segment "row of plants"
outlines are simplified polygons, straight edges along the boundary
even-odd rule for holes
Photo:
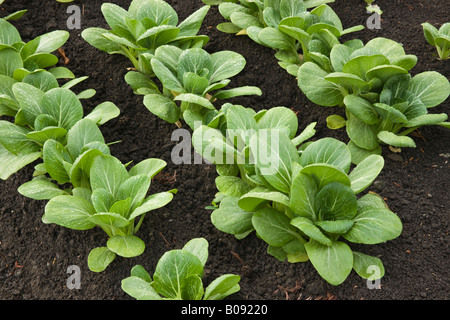
[[[27,11],[23,10],[0,20],[0,115],[6,120],[0,120],[0,178],[4,180],[28,165],[34,164],[33,178],[18,188],[18,193],[35,200],[47,200],[42,222],[77,230],[86,230],[99,227],[108,235],[106,246],[92,249],[88,257],[88,268],[94,272],[102,272],[119,256],[127,258],[139,256],[145,251],[145,243],[136,235],[142,225],[145,215],[168,204],[176,193],[176,189],[153,194],[148,193],[152,180],[168,163],[160,159],[150,158],[137,163],[123,163],[111,154],[109,145],[98,127],[119,116],[120,110],[114,103],[107,101],[95,107],[88,115],[84,116],[82,99],[88,99],[95,95],[96,91],[90,88],[77,94],[71,89],[88,77],[77,78],[67,67],[55,67],[59,59],[52,53],[65,44],[69,37],[69,32],[60,30],[44,34],[26,43],[22,40],[19,32],[8,20],[17,19]],[[209,300],[222,299],[239,290],[240,277],[236,275],[224,275],[215,280],[204,290],[202,282],[203,270],[208,254],[208,242],[200,237],[188,242],[182,250],[172,250],[162,257],[153,276],[154,282],[141,266],[134,267],[130,277],[123,280],[123,289],[135,298],[184,299],[202,299]]]
[[[416,56],[405,53],[403,46],[396,41],[381,37],[375,38],[364,44],[360,39],[352,39],[341,43],[340,39],[343,35],[361,30],[363,26],[356,26],[344,29],[338,16],[328,4],[334,0],[304,1],[279,0],[274,1],[218,0],[202,0],[209,5],[218,5],[218,10],[227,21],[216,26],[220,31],[242,35],[246,35],[256,43],[273,49],[281,67],[297,78],[298,86],[308,99],[320,106],[330,107],[339,106],[344,108],[345,118],[339,115],[332,115],[327,118],[328,127],[332,129],[346,128],[354,164],[358,163],[370,154],[381,154],[381,145],[389,145],[395,147],[415,147],[415,141],[407,135],[425,125],[439,125],[449,128],[447,113],[433,114],[429,110],[445,101],[449,95],[450,85],[446,77],[435,71],[428,71],[412,76],[410,72],[417,62]],[[426,40],[436,47],[442,59],[448,56],[449,30],[448,24],[444,24],[439,30],[428,23],[423,23]]]
[[[268,253],[279,260],[293,263],[309,261],[324,279],[335,286],[342,283],[353,269],[363,278],[373,277],[369,267],[376,266],[380,271],[378,278],[384,276],[384,267],[379,259],[351,249],[347,243],[375,244],[394,239],[402,233],[402,223],[377,194],[369,193],[359,196],[377,177],[384,165],[380,142],[396,146],[412,146],[406,134],[426,123],[448,126],[446,115],[430,115],[426,109],[445,101],[450,91],[448,81],[435,71],[411,77],[408,72],[418,60],[413,56],[406,55],[401,46],[390,39],[376,38],[365,45],[358,39],[341,44],[338,39],[343,35],[360,30],[361,26],[343,29],[339,18],[324,0],[288,1],[205,1],[205,5],[179,24],[177,12],[163,0],[133,0],[127,10],[111,3],[102,4],[102,13],[111,29],[87,28],[81,35],[91,45],[110,54],[122,54],[135,66],[124,78],[136,95],[143,95],[143,103],[148,110],[165,121],[181,126],[184,121],[193,131],[192,141],[195,150],[216,166],[218,192],[212,203],[211,221],[220,230],[241,239],[253,232],[268,245]],[[118,116],[117,106],[109,102],[101,104],[85,118],[80,100],[95,93],[89,90],[76,95],[70,88],[82,79],[73,77],[67,68],[48,68],[56,64],[50,53],[66,42],[68,34],[61,32],[50,37],[44,36],[27,46],[13,26],[2,20],[8,35],[3,37],[0,55],[5,54],[3,70],[5,79],[0,109],[15,122],[2,121],[1,144],[10,163],[27,165],[38,159],[43,160],[35,168],[34,179],[18,188],[21,194],[37,200],[48,200],[43,221],[82,231],[99,225],[109,236],[106,247],[92,249],[88,259],[90,270],[101,272],[118,256],[129,257],[141,255],[146,245],[136,236],[145,214],[171,202],[176,189],[147,196],[152,178],[167,165],[163,160],[148,159],[130,167],[111,155],[98,126]],[[298,78],[298,84],[307,97],[318,105],[344,105],[347,119],[327,118],[330,127],[346,126],[351,142],[347,144],[331,138],[307,141],[315,135],[314,122],[299,132],[297,114],[284,106],[256,112],[252,109],[224,102],[217,110],[218,101],[244,95],[262,95],[261,89],[253,86],[224,89],[245,66],[246,61],[240,54],[230,51],[210,53],[203,49],[210,39],[198,33],[210,6],[218,4],[221,15],[232,21],[217,27],[223,31],[247,35],[259,44],[274,48],[281,66]],[[137,299],[221,299],[239,290],[239,275],[223,275],[204,289],[202,279],[208,248],[206,239],[192,239],[183,249],[168,252],[159,261],[152,278],[142,266],[133,267],[130,277],[122,281],[122,289]],[[73,78],[61,87],[57,80]],[[394,134],[406,126],[405,132]],[[1,175],[5,180],[11,172]],[[49,63],[38,65],[43,59]]]

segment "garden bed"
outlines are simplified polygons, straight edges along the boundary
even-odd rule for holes
[[[218,230],[210,222],[210,211],[204,208],[212,203],[216,191],[214,180],[217,175],[214,166],[205,164],[189,164],[175,165],[171,160],[171,152],[178,141],[171,141],[171,134],[176,128],[153,115],[142,105],[142,97],[135,95],[123,78],[131,64],[125,57],[103,53],[86,43],[81,36],[81,30],[70,30],[70,38],[62,49],[69,60],[67,66],[77,76],[90,76],[76,90],[94,88],[98,93],[84,103],[86,113],[99,103],[106,100],[114,102],[121,110],[120,116],[101,127],[107,142],[122,141],[111,146],[111,152],[124,163],[131,161],[138,162],[150,157],[163,159],[169,164],[152,182],[152,193],[175,188],[179,191],[168,205],[147,216],[138,234],[148,246],[141,256],[129,259],[118,258],[102,274],[88,270],[87,257],[92,248],[103,245],[107,235],[100,229],[78,231],[42,223],[45,202],[28,199],[18,193],[17,188],[32,177],[33,167],[27,167],[0,184],[0,299],[9,300],[56,299],[103,300],[132,299],[121,288],[120,281],[127,277],[134,265],[141,264],[148,270],[153,270],[164,251],[181,248],[191,238],[204,237],[210,243],[204,284],[225,273],[241,274],[241,290],[229,298],[243,300],[326,299],[352,300],[395,299],[448,299],[448,235],[450,163],[450,138],[448,129],[437,126],[425,127],[411,134],[418,147],[395,152],[383,147],[384,169],[369,189],[385,198],[391,210],[397,213],[404,225],[401,236],[389,242],[364,248],[366,253],[381,258],[387,272],[381,280],[381,289],[368,289],[366,282],[353,272],[342,285],[332,286],[322,279],[310,263],[296,263],[280,262],[266,253],[266,244],[253,234],[242,240]],[[279,67],[271,49],[257,45],[245,36],[236,36],[219,32],[215,26],[224,20],[214,6],[207,15],[200,33],[211,37],[205,48],[208,52],[231,50],[241,54],[248,60],[244,71],[233,78],[233,86],[253,85],[261,89],[264,95],[233,98],[229,102],[259,110],[279,106],[286,106],[297,112],[301,129],[317,120],[315,139],[331,136],[347,143],[346,129],[328,130],[325,120],[327,116],[340,111],[335,108],[319,107],[310,102],[301,92],[295,79]],[[450,62],[438,60],[434,55],[435,51],[426,41],[420,24],[427,21],[438,27],[448,19],[450,3],[436,0],[383,1],[377,3],[383,10],[381,30],[361,30],[355,35],[365,42],[379,35],[403,43],[406,53],[418,56],[418,62],[411,74],[432,70],[437,71],[449,78]],[[23,8],[29,10],[20,20],[13,22],[26,42],[51,30],[66,29],[67,5],[51,1],[7,1],[1,7],[1,17]],[[369,16],[366,12],[364,1],[352,0],[330,4],[342,20],[344,27],[365,23]],[[102,0],[74,1],[82,8],[81,27],[108,27],[100,11]],[[204,4],[199,0],[169,1],[182,20]],[[67,289],[67,268],[72,265],[81,267],[81,289]],[[433,113],[450,113],[449,100],[434,109]],[[110,0],[126,9],[131,1]],[[64,65],[64,57],[60,55],[60,64]]]

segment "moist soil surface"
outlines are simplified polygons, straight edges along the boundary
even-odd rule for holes
[[[69,30],[66,23],[71,13],[67,13],[68,5],[48,0],[7,0],[0,8],[1,17],[20,9],[28,9],[26,15],[14,22],[25,41],[57,29],[67,29],[71,36],[63,48],[69,61],[66,65],[77,76],[90,76],[74,90],[95,89],[98,94],[84,102],[86,114],[102,101],[112,101],[121,109],[121,116],[100,127],[107,142],[122,141],[111,146],[111,153],[125,163],[155,157],[167,161],[168,165],[152,182],[151,193],[175,188],[179,191],[171,203],[147,216],[138,234],[148,246],[140,257],[124,259],[119,257],[102,273],[91,272],[87,266],[87,257],[91,249],[105,245],[108,236],[99,228],[79,232],[41,221],[46,202],[32,200],[19,195],[17,188],[32,178],[33,164],[0,183],[0,300],[132,300],[121,288],[121,280],[129,276],[132,267],[140,263],[152,274],[158,260],[168,250],[181,248],[191,238],[204,237],[209,241],[209,256],[203,281],[205,286],[221,274],[232,273],[241,275],[241,290],[229,298],[237,300],[333,299],[342,300],[445,300],[449,298],[448,229],[450,203],[448,190],[450,177],[450,135],[446,128],[434,126],[425,127],[411,134],[418,148],[406,148],[397,153],[384,146],[385,167],[374,183],[366,191],[378,192],[403,221],[403,232],[399,237],[386,243],[370,246],[352,246],[356,250],[379,257],[387,270],[381,281],[381,289],[369,289],[366,282],[353,271],[342,285],[334,286],[323,280],[310,263],[293,264],[279,261],[266,253],[267,245],[253,233],[243,240],[217,230],[210,221],[210,211],[204,208],[210,204],[216,192],[214,180],[217,175],[214,166],[206,164],[174,164],[171,160],[171,151],[178,142],[170,139],[176,127],[161,120],[147,111],[140,96],[135,95],[124,80],[124,76],[131,64],[124,56],[106,54],[92,47],[81,38],[82,30],[89,27],[108,27],[100,11],[102,0],[74,1],[82,10],[81,29]],[[256,44],[247,37],[221,33],[215,27],[223,21],[216,7],[212,6],[199,33],[211,37],[205,48],[211,53],[229,49],[242,54],[247,60],[246,68],[233,78],[229,86],[253,85],[260,87],[264,95],[236,98],[227,101],[259,110],[284,105],[298,113],[300,130],[312,122],[317,122],[315,139],[333,137],[348,143],[345,129],[329,130],[325,120],[328,115],[343,112],[338,108],[319,107],[308,101],[297,85],[296,79],[279,67],[271,49]],[[377,1],[383,11],[380,29],[368,29],[348,35],[347,39],[358,38],[366,42],[375,37],[387,37],[403,44],[406,52],[418,56],[418,63],[411,73],[433,70],[450,77],[450,62],[436,59],[435,49],[426,42],[420,23],[427,22],[439,27],[449,18],[450,2],[439,0]],[[341,18],[345,28],[366,22],[369,17],[363,0],[348,0],[330,4]],[[168,0],[182,20],[204,4],[199,0]],[[72,264],[81,268],[81,289],[67,288],[68,269]],[[450,113],[449,100],[430,111],[436,113]],[[131,1],[110,0],[127,9]],[[60,66],[67,62],[60,53]]]

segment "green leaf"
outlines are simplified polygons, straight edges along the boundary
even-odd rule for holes
[[[342,90],[339,86],[329,81],[325,80],[325,77],[328,73],[312,62],[306,62],[299,68],[298,75],[298,84],[300,88],[307,97],[312,102],[322,106],[335,106],[341,104],[344,98]]]
[[[334,129],[332,130],[343,128],[341,127],[345,127],[346,123],[346,119],[339,115],[331,115],[326,118],[327,126],[330,129]]]
[[[438,105],[446,100],[450,93],[450,84],[446,77],[439,73],[435,71],[427,71],[418,74],[414,76],[411,80],[410,84],[409,89],[415,96],[419,98],[424,105],[428,108],[434,107]]]
[[[133,176],[143,174],[149,176],[147,177],[152,178],[168,165],[167,164],[164,160],[163,160],[155,158],[150,158],[142,161],[138,163],[131,168],[128,175]]]
[[[396,147],[412,147],[412,148],[416,147],[416,145],[413,139],[407,136],[403,136],[397,135],[392,132],[386,131],[380,131],[377,136],[381,141],[389,145]]]
[[[7,150],[16,155],[21,154],[26,154],[36,152],[40,150],[40,148],[35,142],[31,140],[26,136],[30,131],[26,128],[15,124],[5,120],[0,120],[0,142]]]
[[[275,49],[284,50],[288,50],[293,49],[293,43],[286,34],[282,32],[277,29],[270,27],[268,27],[261,30],[258,35],[259,40],[267,46]]]
[[[94,272],[100,272],[104,271],[111,262],[115,260],[116,254],[110,250],[106,247],[98,247],[90,251],[88,258],[88,265],[90,270]]]
[[[302,173],[298,173],[294,178],[292,184],[290,196],[290,205],[289,207],[293,210],[295,214],[311,219],[316,219],[315,205],[315,201],[317,190],[317,185],[313,177]]]
[[[347,120],[346,126],[346,130],[349,137],[354,144],[363,149],[371,150],[376,148],[379,145],[374,125],[369,125],[365,123],[360,120],[355,116],[350,116]]]
[[[99,188],[106,189],[115,199],[121,184],[127,179],[128,179],[129,175],[123,164],[116,158],[112,156],[107,155],[103,155],[95,158],[91,168],[90,179],[93,192],[94,191]]]
[[[67,170],[67,164],[72,164],[72,159],[70,155],[64,146],[60,143],[54,140],[47,140],[44,145],[43,150],[43,156],[45,167],[49,175],[60,184],[68,183],[70,180],[69,174]]]
[[[103,34],[107,34],[109,31],[105,29],[101,28],[92,27],[86,29],[82,31],[81,35],[84,40],[94,47],[100,50],[111,54],[116,53],[124,54],[123,50],[121,47],[121,45],[108,39],[103,36]]]
[[[145,199],[143,203],[133,211],[129,218],[130,221],[138,216],[153,210],[155,210],[165,206],[166,205],[173,199],[173,193],[169,192],[162,192],[151,195]]]
[[[391,61],[395,60],[397,58],[406,55],[403,46],[399,43],[393,40],[381,37],[378,37],[373,39],[366,43],[365,48],[372,48],[380,52],[387,58]],[[382,64],[388,64],[387,62]]]
[[[68,228],[78,230],[86,230],[95,227],[95,223],[92,223],[89,219],[95,212],[95,210],[91,203],[83,198],[66,195],[61,195],[53,198],[48,202],[45,208],[45,212],[42,218],[43,222],[47,224],[52,223]]]
[[[38,40],[39,38],[39,43],[35,53],[50,53],[57,50],[59,48],[67,41],[70,35],[69,32],[61,30],[55,30],[57,31],[52,31],[42,35],[37,38]]]
[[[296,114],[292,110],[285,107],[275,107],[268,110],[258,121],[258,127],[261,129],[276,129],[285,130],[290,139],[293,139],[298,130],[298,120]]]
[[[13,174],[20,170],[22,168],[40,158],[43,152],[36,152],[25,154],[21,154],[15,155],[7,150],[1,143],[0,145],[0,163],[2,164],[0,167],[0,179],[5,180],[9,178]]]
[[[191,93],[185,93],[183,94],[177,95],[174,99],[174,101],[179,101],[196,104],[204,108],[210,109],[211,110],[215,110],[215,108],[213,104],[207,99],[198,95]]]
[[[0,19],[0,43],[3,44],[8,45],[12,45],[14,44],[22,41],[19,31],[10,23],[4,19]]]
[[[383,264],[379,258],[367,255],[359,252],[353,251],[353,268],[362,278],[366,279],[375,280],[380,279],[385,275],[385,270]]]
[[[71,90],[62,88],[57,88],[47,91],[44,95],[42,101],[42,105],[45,109],[49,115],[53,116],[57,120],[58,126],[67,129],[69,129],[77,123],[83,116],[83,108],[80,101],[75,94]]]
[[[0,51],[1,60],[0,61],[0,74],[5,75],[11,77],[13,77],[14,73],[15,70],[23,67],[23,63],[22,59],[20,55],[17,51],[13,49],[6,48]]]
[[[382,170],[384,166],[384,158],[379,155],[372,154],[367,157],[358,164],[352,171],[349,176],[351,183],[351,187],[355,193],[359,193],[368,187],[372,183]]]
[[[224,99],[228,99],[239,96],[252,95],[258,95],[258,96],[262,95],[262,91],[258,87],[252,86],[241,86],[243,87],[239,87],[225,90],[219,90],[213,94],[213,99],[223,100]]]
[[[144,97],[144,104],[148,110],[160,118],[169,123],[174,123],[179,120],[181,112],[180,108],[174,103],[174,101],[169,98],[159,94],[149,94]]]
[[[323,138],[310,144],[303,152],[300,158],[300,164],[304,167],[311,164],[329,164],[335,166],[339,168],[344,172],[348,172],[351,164],[351,155],[345,143],[335,139],[331,138]]]
[[[448,119],[448,115],[446,113],[442,113],[440,114],[428,114],[419,116],[408,121],[405,125],[407,127],[416,127],[426,125],[436,125],[446,121]]]
[[[208,250],[209,244],[207,240],[203,238],[194,238],[196,239],[192,239],[186,243],[182,249],[183,250],[191,253],[197,257],[201,262],[203,266],[205,265],[208,258]]]
[[[354,164],[358,164],[367,157],[371,155],[381,155],[382,151],[381,146],[379,145],[375,148],[371,150],[361,148],[357,146],[354,142],[350,141],[349,140],[348,146],[352,156],[352,163]]]
[[[23,195],[29,198],[37,200],[48,200],[54,197],[65,194],[67,193],[63,190],[59,189],[57,185],[47,180],[42,180],[34,180],[27,182],[23,184],[18,188],[18,192]]]
[[[380,119],[372,104],[367,100],[355,94],[351,94],[344,97],[344,102],[346,109],[354,115],[358,119],[366,124],[371,125],[378,123]]]
[[[151,65],[155,74],[162,83],[164,87],[170,90],[180,93],[184,93],[185,91],[182,84],[180,79],[165,65],[159,59],[153,58],[151,61]]]
[[[304,217],[297,217],[293,219],[292,219],[290,223],[297,228],[307,235],[309,237],[322,244],[327,246],[331,246],[333,243],[328,237],[323,234],[319,228],[315,226],[313,222],[309,219]]]
[[[333,285],[338,285],[345,281],[345,280],[350,273],[353,267],[353,255],[351,250],[347,244],[339,241],[334,241],[331,247],[319,243],[316,241],[312,240],[304,245],[305,247],[311,262],[320,275],[328,282]]]
[[[129,221],[121,215],[117,213],[111,212],[104,212],[100,213],[97,213],[88,218],[93,223],[97,225],[102,226],[121,228],[127,227],[131,222]],[[110,210],[113,211],[112,207]]]
[[[326,232],[334,234],[342,234],[347,232],[353,226],[354,222],[351,220],[328,220],[326,221],[315,221],[315,225],[319,227]]]
[[[250,212],[243,209],[238,205],[238,197],[226,197],[220,202],[220,207],[212,212],[211,217],[211,221],[214,226],[219,230],[226,233],[233,234],[243,234],[249,232],[253,230],[252,220],[253,212]]]
[[[268,189],[263,186],[258,186],[241,196],[238,203],[240,207],[247,211],[253,211],[261,204],[268,201],[274,202],[282,204],[289,206],[289,197],[282,193]]]
[[[239,197],[245,194],[250,190],[250,186],[239,177],[227,176],[218,176],[215,180],[216,186],[219,191],[225,195],[235,197]]]
[[[144,252],[145,248],[145,243],[139,238],[133,235],[123,236],[117,235],[112,237],[107,241],[107,245],[108,249],[120,256],[127,257],[135,257],[140,255]]]
[[[265,208],[256,211],[252,218],[252,222],[255,229],[259,237],[272,246],[279,247],[284,245],[295,238],[299,238],[300,237],[297,233],[294,227],[290,224],[290,220],[287,216],[280,212],[271,208]]]
[[[199,31],[201,27],[203,21],[210,8],[210,6],[203,6],[190,15],[177,26],[180,30],[179,36],[192,36],[196,35]]]
[[[317,193],[315,201],[315,210],[319,216],[319,220],[349,220],[354,218],[357,213],[357,199],[353,190],[349,187],[337,182],[331,182],[325,186]]]
[[[165,253],[158,262],[153,277],[153,286],[157,292],[167,298],[178,299],[182,299],[182,290],[184,286],[184,282],[192,275],[201,276],[203,275],[203,266],[200,260],[196,256],[189,252],[182,250],[172,250]]]
[[[231,274],[225,274],[212,281],[205,290],[204,300],[222,300],[227,297],[239,291],[240,289],[239,282],[241,278],[240,276]]]
[[[315,181],[317,185],[319,190],[321,189],[329,183],[334,182],[338,182],[350,187],[351,183],[349,177],[340,169],[332,165],[326,164],[312,164],[305,167],[301,170],[301,173],[311,176]]]
[[[178,22],[178,17],[176,11],[167,2],[156,0],[134,0],[130,5],[128,10],[130,17],[136,18],[138,20],[149,19],[158,25],[165,23],[169,25],[176,25]]]
[[[230,19],[232,23],[242,29],[246,29],[249,27],[254,26],[259,27],[263,27],[262,23],[255,17],[252,15],[242,12],[234,12],[230,15]]]
[[[371,206],[361,207],[357,215],[354,219],[354,225],[347,233],[343,235],[346,240],[353,242],[367,244],[375,244],[394,239],[400,235],[402,230],[402,224],[397,215],[388,209],[384,208],[375,208]]]
[[[255,164],[261,172],[265,179],[276,189],[283,192],[288,193],[290,189],[292,176],[292,163],[299,161],[299,156],[297,150],[287,135],[277,129],[271,129],[267,130],[260,130],[252,136],[250,143],[250,149],[255,159]]]
[[[95,122],[89,119],[84,118],[76,123],[69,131],[67,135],[67,149],[71,155],[74,159],[78,157],[82,152],[83,147],[92,142],[98,142],[105,143],[103,135],[98,127]]]
[[[139,277],[135,276],[131,276],[126,278],[121,281],[121,287],[123,291],[124,291],[132,297],[138,300],[160,300],[162,299],[159,295],[154,289],[149,282],[146,281]]]
[[[91,120],[97,124],[97,125],[101,125],[112,119],[118,117],[120,113],[120,110],[114,103],[107,101],[96,106],[85,118]]]
[[[235,52],[229,51],[219,51],[211,54],[212,66],[209,70],[210,70],[208,78],[209,78],[210,83],[218,82],[219,81],[230,78],[236,75],[242,71],[246,65],[246,61],[244,57],[240,54]]]

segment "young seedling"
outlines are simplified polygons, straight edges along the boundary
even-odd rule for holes
[[[205,290],[202,280],[204,273],[204,269],[208,256],[208,243],[206,239],[202,238],[191,239],[182,249],[168,251],[159,260],[152,278],[146,270],[140,265],[133,267],[130,276],[122,280],[122,289],[133,298],[141,300],[221,300],[239,291],[241,286],[239,286],[240,276],[232,274],[226,274],[219,277],[210,283]]]
[[[412,77],[409,72],[415,65],[417,61],[417,56],[406,54],[401,44],[387,38],[376,38],[371,40],[364,46],[361,41],[354,41],[350,44],[339,44],[333,47],[330,54],[332,71],[323,70],[317,63],[307,62],[300,67],[298,73],[298,84],[300,88],[311,101],[322,106],[344,106],[347,120],[335,115],[327,119],[330,128],[338,128],[344,125],[351,140],[350,145],[354,163],[358,163],[368,155],[381,153],[380,144],[387,144],[396,147],[415,147],[415,143],[407,134],[419,127],[425,125],[440,125],[448,127],[447,114],[428,114],[428,109],[438,105],[447,99],[450,92],[450,84],[444,76],[434,71],[426,71]]]
[[[438,29],[429,23],[422,23],[425,38],[429,44],[436,48],[438,57],[442,60],[446,60],[450,58],[450,23],[445,23]]]

